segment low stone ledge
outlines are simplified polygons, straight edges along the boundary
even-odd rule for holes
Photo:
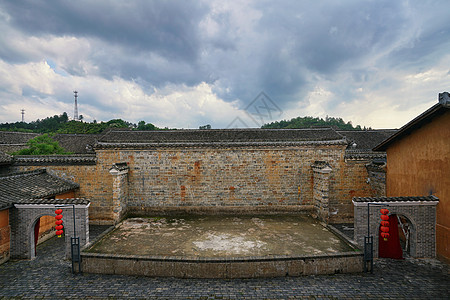
[[[83,252],[81,253],[82,259],[82,269],[84,273],[116,274],[142,276],[163,277],[192,278],[255,278],[327,274],[363,272],[363,254],[359,252],[349,252],[333,254],[302,256],[276,256],[254,257],[231,257],[219,258],[197,257],[142,256],[138,255],[119,255]]]

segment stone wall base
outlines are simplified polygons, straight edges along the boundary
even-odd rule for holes
[[[255,278],[312,275],[363,272],[363,253],[348,252],[334,255],[322,255],[303,257],[259,257],[237,258],[197,258],[153,257],[82,253],[82,271],[86,273],[131,275],[136,276],[191,278],[221,278],[225,279],[240,278]]]
[[[127,216],[129,217],[159,215],[193,214],[202,215],[202,214],[209,215],[251,215],[256,214],[260,215],[283,214],[296,214],[300,213],[311,214],[314,208],[314,205],[280,205],[276,206],[262,205],[260,206],[184,206],[138,207],[128,206],[127,211]]]

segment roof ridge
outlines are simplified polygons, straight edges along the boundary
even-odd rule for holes
[[[0,179],[7,178],[23,177],[28,176],[45,173],[47,173],[47,170],[44,168],[40,168],[38,169],[27,171],[16,172],[3,175],[0,175]]]

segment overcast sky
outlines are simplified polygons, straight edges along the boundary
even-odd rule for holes
[[[141,120],[163,127],[192,128],[211,123],[212,128],[245,127],[258,127],[267,122],[300,116],[341,117],[346,121],[372,128],[395,128],[401,126],[436,103],[439,92],[450,91],[450,1],[374,1],[355,0],[351,1],[264,1],[260,0],[218,1],[162,1],[46,0],[12,1],[0,0],[0,123],[21,121],[21,109],[25,109],[25,122],[66,112],[72,117],[74,110],[73,90],[79,91],[78,109],[87,121],[107,121],[116,117],[136,123]]]

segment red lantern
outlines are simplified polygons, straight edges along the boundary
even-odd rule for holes
[[[384,221],[388,221],[389,220],[389,216],[385,215],[381,215],[380,218]]]
[[[389,212],[389,210],[387,209],[381,209],[380,211],[383,215],[387,215]]]
[[[63,233],[63,227],[62,223],[63,223],[62,219],[63,217],[61,213],[62,213],[62,209],[58,209],[56,210],[55,211],[56,214],[55,219],[56,219],[55,224],[57,225],[56,228],[56,235],[60,238]]]
[[[379,217],[382,219],[381,224],[381,237],[383,237],[384,241],[387,241],[389,236],[389,224],[388,219],[389,221],[389,216],[386,214],[390,213],[388,209],[381,209],[380,211],[382,215]]]

